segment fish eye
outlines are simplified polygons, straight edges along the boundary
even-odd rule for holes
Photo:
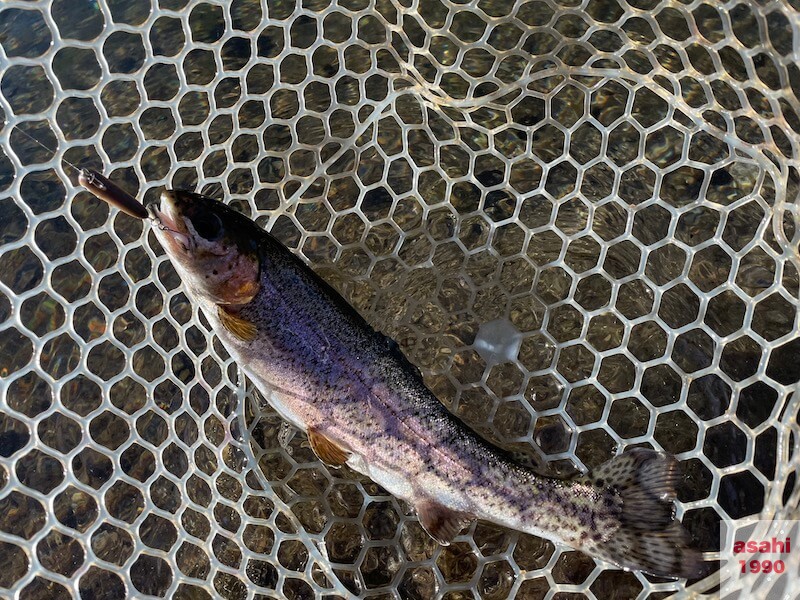
[[[191,220],[196,233],[208,241],[214,241],[218,239],[222,232],[222,223],[219,217],[213,213],[204,213]]]

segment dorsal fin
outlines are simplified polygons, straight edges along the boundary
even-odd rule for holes
[[[251,322],[231,313],[221,305],[217,305],[218,313],[222,326],[233,335],[242,341],[249,342],[255,339],[257,332],[257,327]]]
[[[427,533],[441,545],[449,545],[462,529],[473,521],[474,517],[468,514],[451,509],[431,500],[424,500],[416,505],[417,512],[420,523]]]
[[[341,466],[345,464],[351,454],[338,445],[327,437],[315,429],[309,428],[307,432],[308,437],[311,448],[321,461],[330,466]]]

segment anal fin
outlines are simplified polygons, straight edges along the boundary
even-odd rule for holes
[[[448,508],[434,501],[426,500],[416,504],[417,513],[421,525],[430,536],[440,544],[446,546],[459,534],[461,530],[473,521],[474,516]]]
[[[257,332],[257,327],[251,322],[229,312],[222,306],[218,305],[218,313],[222,326],[233,335],[242,341],[249,342],[255,339]]]
[[[307,433],[310,445],[314,452],[321,461],[330,466],[341,466],[345,464],[351,454],[343,449],[324,435],[311,427]]]

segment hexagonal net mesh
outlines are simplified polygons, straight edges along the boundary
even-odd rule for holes
[[[202,190],[249,213],[333,284],[377,327],[399,341],[437,395],[462,421],[540,468],[563,475],[598,465],[626,447],[645,445],[676,454],[686,471],[677,511],[699,547],[715,556],[719,520],[798,516],[798,295],[800,82],[797,2],[569,0],[448,2],[443,0],[161,1],[8,1],[0,9],[0,105],[6,123],[0,131],[0,336],[2,403],[0,410],[0,586],[15,597],[221,597],[542,598],[560,591],[576,598],[658,598],[688,589],[686,584],[621,571],[549,541],[479,522],[444,549],[428,539],[408,506],[349,469],[327,470],[249,385],[181,291],[180,281],[145,225],[79,191],[66,161],[99,169],[144,200],[167,186]],[[688,588],[702,594],[719,583],[711,577]],[[752,580],[722,583],[748,595]]]

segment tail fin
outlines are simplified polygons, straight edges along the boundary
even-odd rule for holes
[[[626,452],[602,465],[589,474],[585,480],[600,488],[608,490],[621,500],[620,527],[604,539],[593,544],[592,553],[624,568],[639,570],[658,576],[693,578],[702,574],[703,566],[700,551],[690,547],[688,534],[674,518],[675,487],[681,476],[677,461],[672,456],[642,448],[638,448]]]

